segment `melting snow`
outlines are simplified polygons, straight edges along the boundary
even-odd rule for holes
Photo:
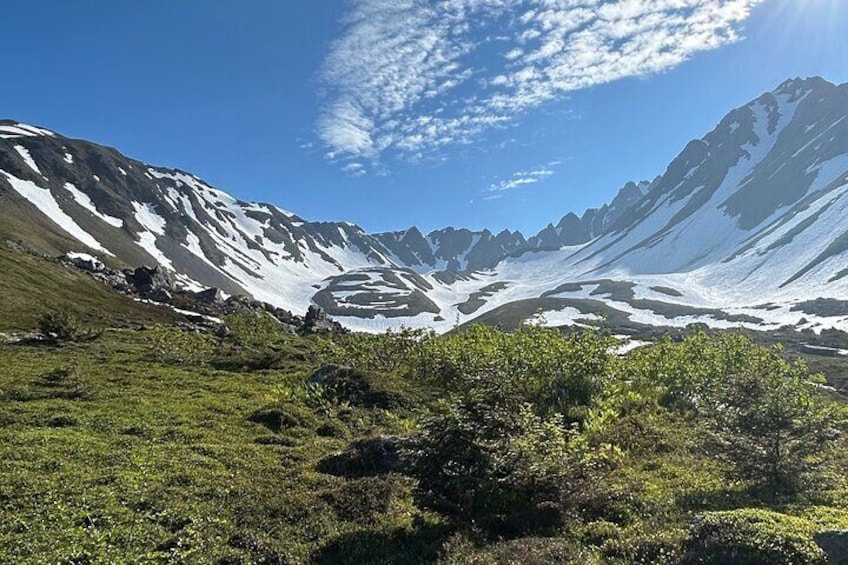
[[[88,195],[84,193],[71,183],[69,182],[64,185],[65,189],[72,194],[76,202],[89,211],[94,215],[109,224],[117,228],[123,227],[123,222],[122,220],[99,212],[93,202]]]
[[[39,175],[44,176],[41,172],[27,149],[19,145],[15,145],[14,148],[17,152],[22,158],[29,167]]]
[[[22,180],[1,170],[0,174],[5,176],[15,191],[25,198],[34,205],[45,215],[65,231],[90,248],[112,256],[114,255],[105,248],[92,236],[83,229],[61,208],[49,189],[42,188],[31,182]]]
[[[7,139],[14,139],[24,137],[48,136],[52,137],[56,135],[48,130],[25,124],[18,124],[14,125],[6,125],[0,126],[0,138]]]
[[[147,203],[143,204],[132,202],[135,212],[134,216],[137,222],[147,230],[137,234],[138,240],[138,244],[154,258],[162,266],[170,270],[174,270],[173,263],[156,245],[157,239],[157,235],[165,235],[166,220],[155,213],[153,205]]]
[[[164,235],[167,223],[165,219],[158,215],[155,211],[155,205],[147,203],[143,204],[135,202],[132,202],[135,212],[135,218],[137,222],[148,230],[158,235]]]

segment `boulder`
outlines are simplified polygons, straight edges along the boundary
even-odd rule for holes
[[[193,293],[193,297],[198,301],[209,304],[220,304],[224,302],[223,296],[220,290],[216,288],[210,288],[202,291],[196,292]]]
[[[127,279],[138,291],[143,297],[156,289],[161,289],[169,291],[173,290],[174,286],[169,274],[165,270],[160,267],[149,268],[145,266],[141,266],[127,273]]]
[[[169,291],[162,288],[151,288],[145,292],[142,292],[143,296],[149,300],[156,302],[163,303],[169,303],[172,301],[173,297]]]
[[[100,273],[106,271],[106,267],[103,262],[94,256],[82,253],[69,253],[60,257],[60,260],[69,263],[79,269],[92,273]]]
[[[326,314],[321,306],[311,305],[308,308],[305,318],[306,323],[313,322],[321,321],[327,319]]]
[[[848,565],[848,530],[840,530],[836,531],[829,531],[821,532],[815,535],[815,540],[818,546],[824,551],[827,556],[829,564],[838,565]]]
[[[345,331],[343,327],[338,323],[329,318],[321,307],[314,305],[310,305],[305,316],[303,325],[300,332],[304,334],[333,333],[340,333]]]

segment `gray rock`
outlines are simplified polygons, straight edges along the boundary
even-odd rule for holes
[[[848,530],[841,530],[839,531],[827,531],[816,534],[815,539],[816,543],[820,546],[827,556],[829,564],[836,565],[848,565]]]
[[[224,301],[222,294],[220,290],[216,288],[211,288],[201,291],[193,293],[193,297],[197,300],[201,302],[213,304],[223,303]]]
[[[60,257],[60,260],[71,264],[79,269],[92,273],[100,273],[106,271],[106,267],[103,262],[93,256],[73,254],[68,254]]]
[[[340,332],[344,332],[346,330],[338,323],[329,318],[321,307],[314,305],[310,305],[307,311],[301,331],[304,334],[310,334]]]
[[[172,294],[167,290],[160,288],[151,288],[146,292],[142,292],[142,295],[146,298],[155,302],[164,303],[170,303],[173,298]]]
[[[340,373],[352,371],[353,370],[349,367],[332,364],[321,367],[317,370],[308,378],[308,382],[312,384],[325,385],[332,384]]]
[[[174,286],[169,274],[160,267],[149,268],[145,266],[141,266],[132,271],[127,274],[127,280],[143,295],[147,294],[155,289],[173,290]]]

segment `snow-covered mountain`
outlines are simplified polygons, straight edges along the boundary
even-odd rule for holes
[[[532,237],[507,231],[496,234],[449,228],[424,235],[417,228],[373,235],[350,223],[310,222],[273,205],[242,202],[186,172],[150,166],[89,142],[69,139],[45,129],[9,121],[0,121],[0,237],[23,240],[50,253],[77,251],[93,253],[115,265],[157,264],[171,270],[186,287],[214,286],[230,293],[242,293],[296,312],[315,302],[353,328],[374,329],[401,324],[445,329],[473,319],[500,321],[538,316],[555,325],[604,315],[625,323],[680,325],[699,320],[715,325],[848,327],[848,88],[815,78],[791,80],[727,115],[712,132],[690,143],[656,180],[626,184],[611,203],[578,216],[570,213]]]

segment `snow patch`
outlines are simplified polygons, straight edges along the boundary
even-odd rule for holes
[[[110,256],[114,256],[111,252],[101,245],[96,239],[77,224],[60,206],[49,189],[42,188],[31,182],[22,180],[0,169],[0,174],[4,175],[15,191],[34,205],[47,217],[69,234],[88,247],[106,254]]]
[[[15,145],[14,148],[16,151],[22,158],[29,167],[39,175],[44,176],[39,169],[33,158],[28,150],[22,146],[19,145]]]
[[[71,183],[67,181],[63,188],[71,193],[77,203],[81,206],[89,211],[94,215],[114,227],[119,228],[123,227],[123,220],[99,212],[93,202],[88,195],[84,193]]]

